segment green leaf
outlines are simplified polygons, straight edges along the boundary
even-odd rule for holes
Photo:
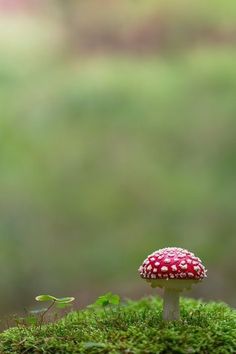
[[[40,295],[35,298],[37,300],[35,301],[43,302],[50,301],[54,301],[58,300],[53,296],[49,295]]]
[[[111,295],[109,299],[110,304],[114,305],[118,305],[120,302],[120,297],[118,295],[112,294]]]
[[[76,299],[73,297],[65,297],[63,298],[55,298],[55,300],[57,303],[64,304],[68,304],[74,301]]]
[[[69,297],[57,298],[51,295],[40,295],[35,298],[38,301],[42,302],[53,301],[57,303],[66,304],[73,302],[76,299],[73,297]]]
[[[100,306],[105,307],[109,305],[118,305],[120,302],[120,297],[117,295],[113,294],[110,292],[103,295],[98,297],[98,298],[94,304],[96,306]]]

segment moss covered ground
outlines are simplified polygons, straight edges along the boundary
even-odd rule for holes
[[[71,313],[57,322],[43,325],[41,329],[35,326],[11,328],[0,334],[0,353],[52,353],[56,354],[65,353],[69,354],[82,353],[159,353],[194,353],[219,354],[236,353],[236,311],[221,303],[206,303],[191,299],[181,299],[181,321],[173,323],[164,323],[161,319],[162,301],[157,298],[145,298],[139,301],[128,301],[120,306],[105,308],[93,308]]]

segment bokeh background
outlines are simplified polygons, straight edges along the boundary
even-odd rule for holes
[[[94,300],[98,295],[111,290],[125,297],[138,298],[146,294],[155,293],[138,275],[137,270],[146,255],[159,248],[175,245],[189,249],[202,259],[209,270],[209,278],[186,295],[224,301],[235,307],[236,275],[235,259],[236,237],[236,1],[150,1],[135,0],[66,1],[0,0],[0,290],[0,312],[5,315],[34,305],[34,297],[41,293],[51,293],[57,296],[77,296],[77,306],[84,306]]]

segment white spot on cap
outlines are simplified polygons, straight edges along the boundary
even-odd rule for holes
[[[180,277],[182,278],[186,278],[186,273],[180,273]]]
[[[162,272],[167,272],[168,271],[168,267],[164,266],[162,266],[161,269]]]
[[[152,270],[152,266],[150,264],[147,268],[147,270]]]
[[[162,278],[162,274],[159,273],[157,274],[159,278]]]
[[[193,265],[197,265],[198,263],[198,261],[193,261],[193,263],[192,261]]]
[[[193,267],[196,272],[197,272],[201,269],[200,268],[199,266],[195,266]]]
[[[190,278],[194,277],[194,274],[190,272],[187,273]]]
[[[172,271],[177,271],[177,269],[176,265],[172,265],[171,267]]]
[[[187,268],[187,264],[180,264],[180,268],[183,270],[186,270]]]
[[[159,266],[161,264],[159,262],[155,262],[155,266]]]
[[[171,261],[171,259],[169,258],[165,258],[164,261],[166,263],[170,263]]]
[[[201,262],[200,258],[193,256],[192,259],[197,261],[200,262]]]
[[[187,258],[187,263],[190,264],[192,263],[192,260],[188,259]]]
[[[157,272],[157,268],[154,268],[153,271],[155,274]]]
[[[174,278],[176,276],[174,274],[170,273],[169,276],[170,278]]]
[[[151,257],[150,259],[151,261],[155,261],[155,257]]]
[[[174,258],[175,263],[176,262],[180,260],[178,258]]]

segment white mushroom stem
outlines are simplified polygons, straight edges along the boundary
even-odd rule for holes
[[[164,321],[168,321],[179,320],[180,316],[179,303],[179,295],[180,291],[175,289],[171,289],[165,288],[164,290],[164,294],[163,303],[164,301],[163,307],[164,305],[163,312],[163,319]]]
[[[197,279],[170,279],[147,279],[153,288],[160,287],[164,289],[163,304],[163,320],[166,321],[180,320],[179,301],[179,295],[181,291],[191,289],[192,285],[197,283],[200,281]]]

